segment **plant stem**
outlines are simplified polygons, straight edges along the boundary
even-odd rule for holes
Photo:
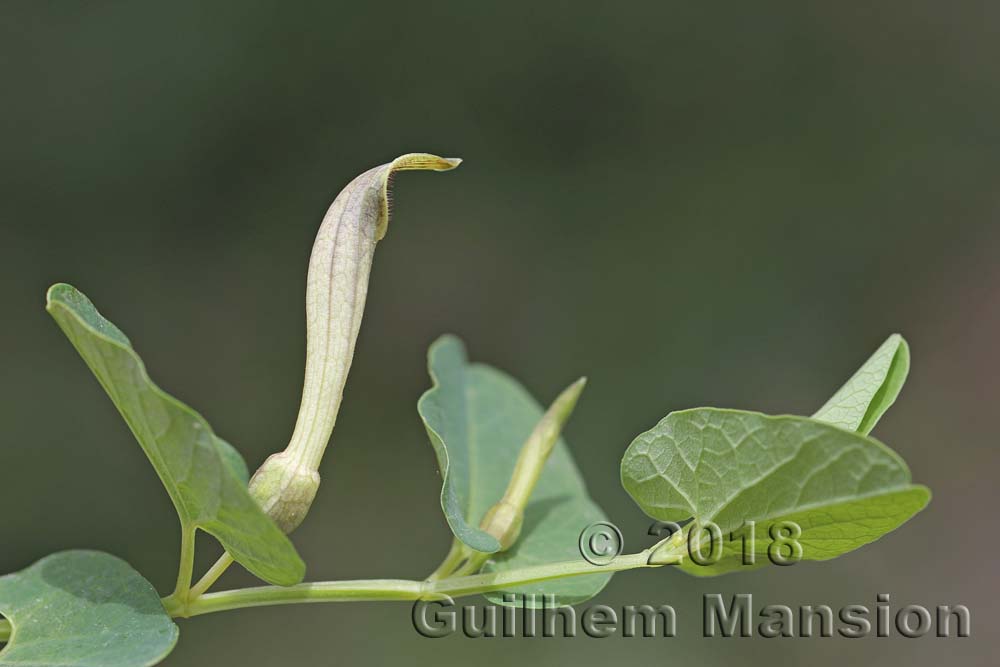
[[[399,580],[364,580],[309,583],[288,587],[268,586],[205,594],[182,605],[168,597],[164,603],[171,615],[186,617],[249,607],[302,603],[362,601],[436,599],[464,596],[512,588],[554,579],[584,575],[614,572],[637,568],[656,567],[670,561],[661,554],[656,564],[650,564],[649,559],[656,546],[638,553],[620,556],[604,566],[595,565],[582,559],[508,571],[423,581]],[[679,553],[673,563],[681,558]]]
[[[189,593],[193,575],[195,543],[195,529],[182,523],[181,540],[181,550],[179,564],[177,581],[174,592],[171,597],[175,597],[179,599],[186,599]]]
[[[425,585],[424,596],[430,599],[439,598],[443,596],[458,597],[517,587],[549,580],[592,574],[615,572],[638,568],[656,567],[648,563],[650,549],[639,553],[619,556],[606,565],[595,565],[585,560],[566,561],[515,570],[450,578],[435,582],[429,582]]]
[[[429,581],[438,580],[449,576],[467,559],[467,547],[458,539],[454,537],[449,551],[445,558],[432,574],[428,578]]]
[[[470,549],[470,554],[466,560],[449,575],[452,577],[461,577],[478,573],[490,558],[492,554],[475,551]]]
[[[12,627],[9,621],[5,619],[0,619],[0,643],[9,641],[12,631]]]
[[[340,601],[415,600],[421,597],[425,582],[402,580],[358,580],[299,584],[291,587],[267,586],[206,594],[183,605],[170,605],[164,600],[167,610],[172,616],[189,617],[221,611],[260,606],[317,602]]]
[[[215,563],[190,590],[190,598],[197,598],[206,592],[222,575],[234,561],[234,560],[227,551]]]

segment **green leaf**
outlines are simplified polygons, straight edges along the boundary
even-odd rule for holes
[[[822,509],[809,509],[774,518],[756,521],[752,529],[745,527],[723,536],[721,556],[717,562],[700,565],[688,558],[680,565],[681,569],[696,576],[714,576],[731,572],[755,569],[771,563],[772,549],[776,550],[778,557],[789,557],[789,549],[774,541],[773,535],[789,537],[784,526],[797,525],[801,531],[798,541],[802,546],[802,560],[828,560],[870,543],[897,528],[926,506],[930,499],[930,491],[922,485],[912,485],[899,490],[831,505]],[[751,554],[754,562],[749,566],[745,561],[746,554]]]
[[[500,547],[495,538],[477,528],[483,516],[503,495],[522,445],[545,411],[516,380],[490,366],[469,363],[462,342],[454,336],[442,336],[429,349],[429,368],[434,386],[421,397],[417,407],[436,453],[443,478],[441,502],[447,521],[457,538],[475,550],[495,554]],[[602,511],[590,498],[565,442],[560,438],[550,457],[527,506],[520,538],[510,550],[496,555],[485,565],[484,572],[507,570],[580,558],[579,535],[589,525],[607,519]],[[494,602],[502,602],[503,594],[554,594],[561,604],[571,604],[590,598],[606,586],[610,573],[571,578],[487,595]]]
[[[908,374],[910,363],[908,345],[899,334],[892,334],[847,382],[814,414],[814,418],[865,434],[869,434],[880,418],[896,400]]]
[[[441,496],[441,504],[447,521],[456,537],[471,548],[486,553],[495,553],[501,548],[498,540],[477,527],[483,515],[495,501],[484,497],[482,488],[477,486],[478,478],[482,476],[475,466],[483,466],[491,470],[491,462],[483,463],[491,456],[498,468],[506,456],[480,438],[474,427],[475,399],[468,375],[470,370],[464,346],[457,337],[443,336],[432,344],[428,352],[428,365],[433,387],[422,395],[418,403],[418,410],[435,451],[443,480]],[[500,482],[505,485],[508,478],[501,478]],[[513,461],[517,450],[508,457]]]
[[[21,572],[0,577],[0,612],[10,620],[14,630],[10,642],[0,653],[0,667],[141,667],[158,663],[171,652],[178,638],[178,629],[166,612],[154,588],[126,562],[108,554],[92,551],[68,551],[50,555]]]
[[[719,562],[705,567],[686,557],[680,568],[697,575],[719,574],[742,567],[742,536],[746,534],[748,522],[755,522],[755,552],[766,554],[756,565],[767,563],[766,551],[771,542],[770,527],[780,522],[793,522],[801,528],[802,560],[823,560],[838,556],[870,542],[902,524],[925,506],[930,496],[927,488],[911,484],[910,473],[902,459],[879,441],[806,417],[772,416],[743,411],[703,408],[672,413],[631,443],[622,461],[622,484],[645,512],[658,520],[678,522],[691,518],[694,526],[718,525],[724,548]],[[704,532],[704,557],[709,557],[708,532]]]
[[[201,529],[217,538],[232,556],[256,576],[277,585],[290,585],[300,582],[304,576],[305,566],[288,539],[250,496],[246,488],[246,478],[237,453],[214,434],[205,420],[193,410],[161,390],[151,381],[142,362],[121,330],[100,315],[86,296],[69,285],[58,284],[49,289],[47,308],[104,388],[140,444],[170,495],[185,531]]]
[[[249,469],[245,460],[237,449],[232,445],[226,441],[216,436],[216,445],[223,460],[230,469],[245,486],[249,483],[250,475]]]

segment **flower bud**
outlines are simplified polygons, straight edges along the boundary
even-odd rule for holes
[[[524,517],[524,509],[516,506],[509,502],[502,500],[489,509],[479,527],[497,539],[500,545],[500,551],[505,551],[515,543],[520,534]]]
[[[479,526],[499,541],[502,551],[513,545],[520,533],[523,523],[524,511],[546,463],[559,438],[562,429],[571,414],[586,383],[586,378],[580,378],[561,393],[548,409],[523,445],[503,498],[488,511]]]

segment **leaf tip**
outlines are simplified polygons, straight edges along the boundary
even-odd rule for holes
[[[46,310],[51,311],[54,305],[54,302],[60,299],[64,293],[75,291],[75,288],[68,284],[59,282],[50,286],[46,292]]]
[[[893,354],[904,357],[908,362],[909,356],[909,346],[907,341],[901,333],[895,332],[888,337],[883,345],[887,348],[893,350]]]
[[[462,339],[457,335],[450,333],[444,333],[432,342],[428,349],[428,362],[433,377],[433,368],[435,360],[441,355],[446,355],[451,356],[460,361],[463,365],[468,363],[468,354],[467,347]]]

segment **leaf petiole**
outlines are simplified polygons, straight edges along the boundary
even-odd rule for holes
[[[225,572],[235,561],[227,551],[215,563],[201,578],[195,585],[191,587],[190,594],[190,598],[197,598],[206,592]]]
[[[490,558],[493,555],[481,552],[472,551],[469,556],[455,571],[451,573],[450,577],[462,577],[472,575],[478,573]]]
[[[462,565],[467,561],[471,550],[466,545],[456,538],[454,538],[448,553],[441,563],[427,579],[430,581],[442,579],[451,575]]]
[[[182,522],[181,529],[181,546],[177,582],[172,596],[181,599],[188,597],[191,585],[193,574],[195,551],[195,529]]]

